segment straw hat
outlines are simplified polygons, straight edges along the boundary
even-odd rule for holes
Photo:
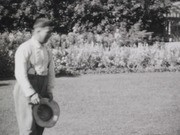
[[[60,113],[60,109],[58,105],[55,101],[49,101],[49,99],[47,98],[41,98],[40,103],[40,104],[35,105],[33,108],[33,115],[36,122],[39,126],[49,128],[54,126],[58,120]]]

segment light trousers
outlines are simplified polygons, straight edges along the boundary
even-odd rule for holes
[[[15,110],[18,124],[19,130],[19,135],[42,135],[44,130],[44,128],[37,125],[33,117],[33,114],[32,110],[33,106],[34,105],[30,104],[30,100],[27,96],[26,98],[25,95],[22,90],[20,84],[19,85],[18,82],[15,85],[13,93],[14,97]],[[31,75],[28,76],[28,77],[31,84],[37,93],[42,97],[46,97],[47,95],[47,76]]]

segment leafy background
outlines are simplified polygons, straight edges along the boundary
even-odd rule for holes
[[[0,30],[2,31],[9,30],[7,31],[24,29],[29,30],[31,29],[35,19],[39,17],[47,17],[53,20],[55,24],[57,32],[65,33],[72,32],[74,27],[75,31],[82,32],[87,31],[103,33],[105,31],[112,31],[118,27],[123,22],[127,30],[133,25],[141,20],[142,22],[141,28],[153,32],[162,32],[162,27],[164,27],[164,18],[163,14],[168,12],[168,8],[169,8],[171,4],[170,0],[82,0],[46,0],[30,0],[32,1],[24,0],[7,0],[0,2]]]
[[[166,19],[164,14],[168,13],[173,1],[167,0],[83,0],[85,1],[79,0],[30,0],[8,0],[4,1],[0,1],[0,78],[8,77],[12,77],[14,73],[14,55],[17,48],[20,44],[31,37],[31,29],[35,20],[40,17],[47,17],[53,21],[55,28],[52,36],[47,45],[51,48],[54,56],[56,75],[76,75],[82,73],[109,73],[132,72],[142,72],[165,71],[179,71],[179,47],[176,45],[169,45],[165,44],[165,33]]]

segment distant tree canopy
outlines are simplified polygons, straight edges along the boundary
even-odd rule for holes
[[[107,31],[112,31],[117,28],[123,26],[128,30],[133,25],[138,22],[142,22],[141,29],[145,29],[152,32],[158,33],[162,32],[165,26],[165,17],[162,15],[167,12],[170,6],[170,0],[0,0],[0,31],[23,30],[30,30],[36,18],[41,17],[47,17],[53,20],[55,27],[55,31],[62,33],[67,33],[73,31],[79,32],[90,31],[100,33]]]

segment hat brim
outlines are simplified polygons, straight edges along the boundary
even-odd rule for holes
[[[58,120],[59,118],[60,112],[60,108],[58,104],[53,100],[49,102],[49,99],[47,98],[41,98],[40,100],[40,104],[35,105],[33,108],[33,115],[36,122],[39,126],[49,128],[54,126]],[[46,105],[50,108],[51,108],[53,115],[48,121],[44,121],[41,119],[40,118],[37,112],[38,112],[38,108],[42,105]]]

